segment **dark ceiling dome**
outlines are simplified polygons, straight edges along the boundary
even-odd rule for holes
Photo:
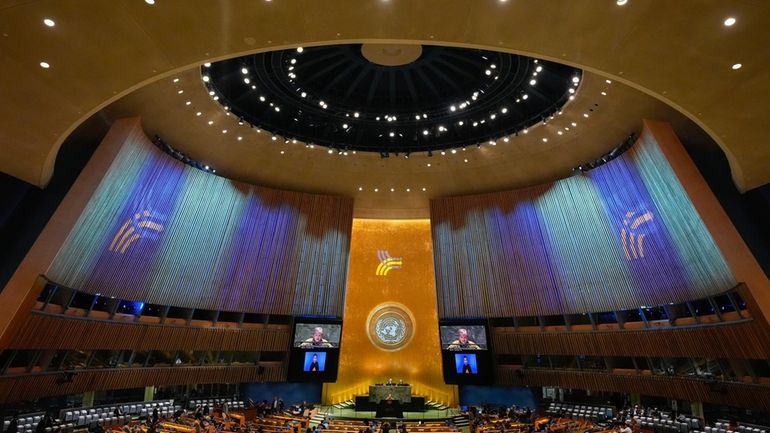
[[[558,112],[576,90],[582,71],[567,66],[523,56],[472,49],[438,46],[421,46],[413,61],[393,66],[372,62],[362,52],[362,44],[313,47],[262,53],[226,60],[202,67],[201,72],[212,96],[229,111],[252,125],[287,139],[295,139],[344,151],[349,150],[379,152],[384,155],[396,152],[406,153],[452,148],[482,143],[516,133]],[[388,46],[396,56],[401,50]]]

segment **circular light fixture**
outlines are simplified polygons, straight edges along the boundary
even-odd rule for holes
[[[155,0],[145,0],[145,3],[149,5],[153,5],[155,4]]]
[[[736,19],[733,17],[728,17],[728,18],[724,20],[723,24],[728,27],[732,26],[736,23]]]
[[[303,47],[297,47],[296,49],[297,53],[302,53],[304,51]]]
[[[616,0],[616,4],[619,6],[622,6],[627,4],[628,0]]]
[[[48,27],[54,27],[55,25],[55,21],[49,18],[45,18],[43,21],[44,25],[45,25]]]
[[[50,64],[44,61],[43,61],[39,63],[40,67],[46,69],[50,68]]]
[[[731,68],[734,70],[737,70],[741,68],[742,66],[742,64],[740,63],[735,63],[737,64],[733,64]]]

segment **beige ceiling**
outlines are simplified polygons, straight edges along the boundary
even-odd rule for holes
[[[683,118],[660,101],[673,106],[703,128],[726,152],[737,186],[745,190],[770,182],[770,146],[765,144],[764,120],[770,118],[769,5],[762,1],[694,1],[630,0],[622,8],[612,0],[553,1],[323,0],[157,0],[153,7],[140,0],[4,1],[0,8],[0,170],[43,187],[50,178],[60,143],[83,121],[116,100],[102,116],[140,115],[146,130],[218,168],[222,175],[283,188],[355,196],[357,216],[397,217],[424,216],[428,197],[510,188],[565,176],[571,167],[606,150],[639,126],[643,117],[666,119],[692,132]],[[588,69],[576,99],[555,120],[511,141],[442,157],[413,156],[408,160],[365,155],[336,156],[298,144],[280,145],[253,131],[240,129],[205,95],[195,68],[204,62],[253,52],[305,45],[352,42],[387,42],[459,45],[527,54]],[[559,137],[555,131],[574,121],[580,126]],[[729,29],[721,24],[730,15],[738,21]],[[57,21],[53,29],[43,26],[45,16]],[[39,61],[51,63],[51,69],[41,69]],[[741,70],[731,70],[733,63],[743,63]],[[581,114],[594,107],[587,120]]]

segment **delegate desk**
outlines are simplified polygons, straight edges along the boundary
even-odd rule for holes
[[[411,402],[411,386],[407,384],[395,385],[387,385],[378,384],[369,386],[369,401],[373,403],[380,403],[381,400],[385,400],[389,396],[393,399],[403,404]]]

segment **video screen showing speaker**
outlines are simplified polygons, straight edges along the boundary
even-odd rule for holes
[[[311,318],[299,317],[295,319],[289,365],[288,380],[294,382],[334,382],[337,378],[339,355],[339,349],[341,337],[341,320],[334,318]]]
[[[491,353],[489,349],[487,327],[483,320],[441,320],[439,328],[442,355],[443,373],[445,382],[451,384],[492,384],[494,379]]]

